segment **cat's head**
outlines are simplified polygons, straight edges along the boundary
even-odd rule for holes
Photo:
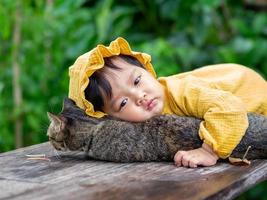
[[[49,138],[49,140],[53,147],[58,150],[64,151],[68,150],[67,146],[65,142],[65,141],[69,135],[69,132],[67,128],[66,127],[67,123],[67,119],[61,115],[56,115],[48,112],[48,117],[50,121],[50,124],[47,131],[47,135]]]
[[[88,132],[98,124],[101,120],[90,117],[86,115],[84,111],[77,106],[74,101],[66,97],[63,102],[62,111],[58,114],[53,114],[49,112],[47,113],[50,121],[50,124],[47,131],[47,135],[49,138],[49,140],[53,147],[58,150],[65,151],[71,149],[76,149],[80,148],[80,140],[82,140],[81,133],[79,137],[79,133]],[[80,131],[84,129],[86,131]]]

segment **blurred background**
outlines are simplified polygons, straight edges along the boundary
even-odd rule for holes
[[[245,65],[257,71],[266,79],[267,75],[267,0],[143,0],[49,0],[0,0],[0,153],[17,148],[47,141],[46,130],[49,124],[46,113],[48,111],[56,113],[60,112],[63,98],[68,95],[68,68],[78,56],[90,50],[100,43],[106,45],[119,36],[126,38],[130,44],[133,50],[145,52],[152,56],[152,62],[159,76],[182,72],[194,69],[204,65],[233,62]],[[253,199],[267,199],[266,182],[263,182],[239,197],[238,200]]]

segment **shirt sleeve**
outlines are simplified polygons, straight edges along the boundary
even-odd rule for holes
[[[180,84],[178,91],[176,90],[174,98],[178,109],[186,116],[193,116],[204,120],[200,124],[199,134],[200,138],[207,144],[210,145],[220,158],[227,158],[239,143],[245,133],[248,126],[248,121],[246,108],[242,101],[231,93],[210,87],[209,84],[195,78],[190,77]]]

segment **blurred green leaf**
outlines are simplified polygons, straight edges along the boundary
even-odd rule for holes
[[[113,0],[102,0],[104,1],[99,1],[99,8],[97,13],[96,14],[97,18],[96,19],[96,23],[98,40],[101,41],[105,41],[106,38],[108,33],[111,26],[111,20],[110,22],[111,16],[111,7]]]
[[[245,53],[251,51],[251,50],[253,47],[253,40],[252,40],[248,38],[236,37],[232,42],[233,47],[232,47],[235,52],[238,53]]]
[[[253,21],[253,27],[252,27],[254,31],[254,32],[259,34],[264,32],[265,29],[267,29],[267,14],[265,13],[261,14],[258,14],[256,15],[254,20]]]

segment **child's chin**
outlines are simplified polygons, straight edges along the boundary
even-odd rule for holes
[[[147,116],[145,120],[148,120],[154,117],[158,116],[162,114],[163,113],[159,110],[158,112],[154,112],[150,114],[152,115]],[[144,120],[143,119],[143,121],[144,121]]]
[[[150,119],[155,116],[158,116],[156,115],[152,114],[154,115],[146,115],[145,117],[145,115],[139,118],[136,118],[128,121],[137,122],[143,122]]]
[[[152,113],[152,117],[160,115],[163,113],[163,104],[161,105],[162,104],[158,104],[154,109]]]
[[[138,122],[143,122],[152,118],[156,116],[158,116],[162,114],[163,110],[163,108],[161,109],[162,108],[158,106],[156,107],[151,111],[150,111],[147,113],[143,113],[143,114],[141,117],[139,114],[139,116],[135,118],[128,119],[125,121]]]

